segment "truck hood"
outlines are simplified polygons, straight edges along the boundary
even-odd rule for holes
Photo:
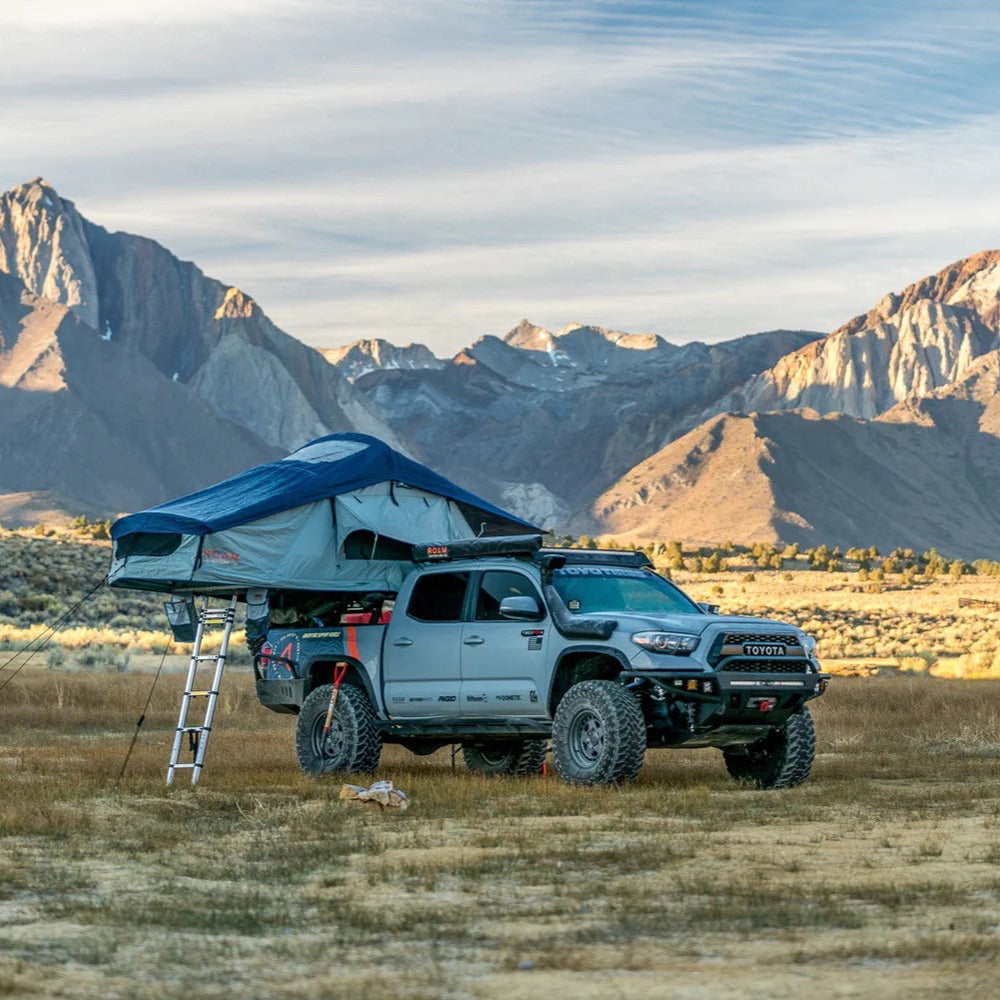
[[[631,612],[621,613],[607,613],[606,617],[618,622],[618,631],[630,634],[639,631],[658,631],[688,633],[700,635],[713,626],[720,626],[724,628],[745,630],[749,627],[758,628],[765,632],[787,632],[791,629],[800,631],[797,626],[771,619],[745,616],[684,613],[654,616]]]

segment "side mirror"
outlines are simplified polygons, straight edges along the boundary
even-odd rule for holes
[[[542,614],[538,604],[534,598],[529,596],[512,596],[501,599],[499,610],[501,617],[524,620],[537,620],[541,618]]]
[[[715,604],[710,604],[706,602],[697,602],[698,607],[706,614],[715,615],[719,614],[720,606]]]

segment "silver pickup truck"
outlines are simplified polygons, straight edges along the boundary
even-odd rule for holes
[[[514,538],[415,547],[415,566],[397,594],[274,594],[266,641],[254,661],[260,702],[275,711],[297,713],[296,750],[300,766],[308,773],[373,771],[384,743],[398,743],[420,755],[460,743],[469,769],[494,774],[538,774],[551,744],[555,769],[568,782],[591,785],[629,781],[639,774],[647,747],[717,747],[731,776],[765,788],[789,787],[805,780],[812,767],[815,739],[807,702],[821,694],[829,683],[815,656],[815,641],[794,626],[762,618],[724,616],[689,599],[677,586],[656,574],[643,553],[541,548],[538,538]],[[333,716],[329,715],[335,680],[339,680]]]

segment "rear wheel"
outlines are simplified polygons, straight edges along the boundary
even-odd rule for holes
[[[540,773],[546,756],[547,744],[546,740],[527,740],[523,741],[485,741],[474,744],[464,744],[462,750],[467,768],[478,773],[494,775],[531,775]]]
[[[364,691],[354,685],[345,683],[340,688],[330,731],[324,730],[333,684],[327,684],[314,689],[304,701],[296,722],[295,747],[298,761],[302,771],[313,776],[331,772],[371,772],[378,766],[382,744],[374,711]]]
[[[781,788],[797,786],[807,778],[811,770],[815,753],[815,736],[812,718],[807,708],[803,707],[800,711],[789,717],[783,725],[775,729],[763,738],[738,750],[722,751],[729,774],[734,778],[747,781],[761,788]]]
[[[609,784],[630,781],[637,776],[642,766],[646,745],[646,729],[644,717],[636,698],[617,682],[605,680],[590,680],[573,685],[558,704],[553,725],[553,753],[555,765],[561,777],[570,783],[586,785]]]

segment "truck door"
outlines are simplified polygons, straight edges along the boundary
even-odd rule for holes
[[[472,620],[463,626],[461,649],[461,710],[464,715],[504,715],[545,716],[546,651],[550,627],[538,589],[530,577],[516,570],[489,570],[477,574],[474,580],[476,594]],[[528,596],[534,598],[544,616],[538,621],[508,619],[500,615],[499,606],[503,597]]]
[[[470,572],[428,572],[416,580],[405,608],[397,607],[389,624],[382,659],[386,711],[392,718],[449,716],[459,714],[462,618]]]

